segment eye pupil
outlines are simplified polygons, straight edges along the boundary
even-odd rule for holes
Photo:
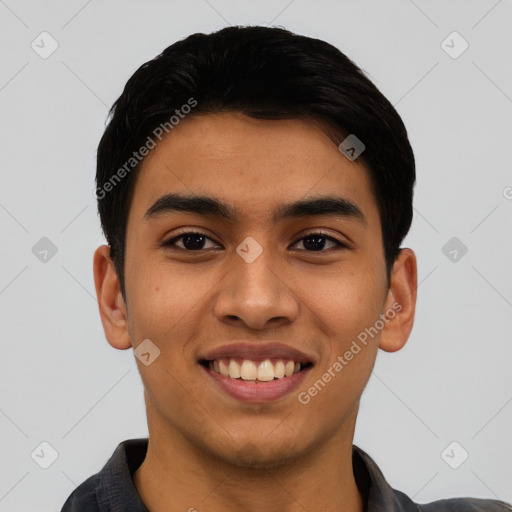
[[[205,241],[206,236],[199,234],[189,234],[183,236],[183,244],[186,249],[191,250],[199,250],[203,248]]]
[[[323,249],[325,245],[326,238],[325,236],[317,235],[310,235],[304,238],[304,247],[309,250],[316,251],[322,250]]]

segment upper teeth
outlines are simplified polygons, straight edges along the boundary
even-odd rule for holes
[[[290,360],[286,361],[282,359],[278,359],[273,362],[269,358],[258,363],[249,359],[240,359],[230,358],[228,359],[217,359],[209,362],[209,368],[214,371],[224,376],[234,379],[266,381],[270,381],[276,378],[288,377],[301,370],[301,363]]]

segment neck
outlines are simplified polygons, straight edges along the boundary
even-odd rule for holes
[[[364,512],[363,499],[355,481],[352,464],[352,443],[355,419],[350,426],[337,432],[321,446],[314,446],[307,454],[270,467],[243,467],[224,460],[190,442],[183,434],[167,429],[150,429],[149,443],[146,458],[134,476],[134,483],[141,498],[147,508],[153,512],[168,511],[227,512],[243,510],[249,512],[273,509],[285,512],[302,512],[306,510],[318,510],[342,512]]]

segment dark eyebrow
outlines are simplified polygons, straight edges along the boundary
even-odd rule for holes
[[[166,194],[158,199],[145,213],[145,218],[148,219],[167,213],[175,211],[180,211],[194,213],[201,215],[209,215],[230,220],[236,219],[236,210],[225,203],[215,198],[206,196],[197,196],[195,195],[187,196],[175,194]]]
[[[275,210],[274,215],[274,221],[292,217],[316,216],[325,215],[332,215],[344,218],[349,218],[360,221],[366,225],[366,220],[361,210],[352,202],[344,198],[336,196],[326,196],[305,200],[301,200],[293,203],[282,205]]]
[[[336,196],[324,196],[310,199],[304,199],[288,204],[281,205],[274,211],[273,220],[276,222],[287,218],[312,216],[329,215],[358,220],[366,224],[366,220],[361,210],[352,202],[347,199]],[[145,213],[145,218],[150,219],[170,212],[179,211],[194,213],[200,215],[208,215],[234,221],[237,217],[237,210],[221,200],[208,196],[187,196],[176,194],[166,194],[158,199]]]

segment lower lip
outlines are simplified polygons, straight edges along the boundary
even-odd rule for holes
[[[224,392],[241,401],[254,403],[271,402],[284,397],[289,394],[300,385],[311,367],[308,367],[291,376],[273,380],[267,382],[238,380],[226,377],[201,365],[201,367],[206,373]]]

